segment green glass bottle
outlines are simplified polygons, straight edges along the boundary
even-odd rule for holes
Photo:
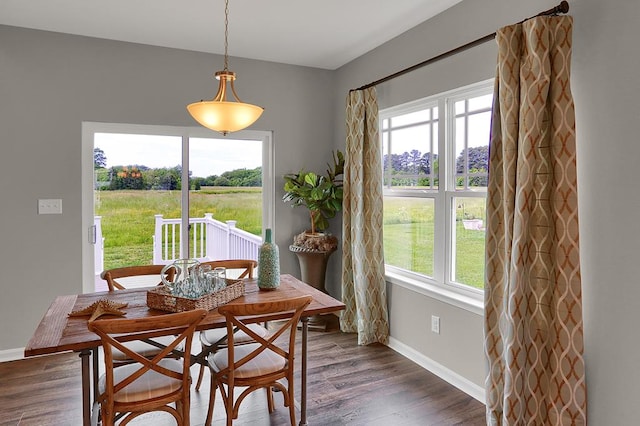
[[[272,242],[271,228],[267,228],[265,231],[265,241],[259,249],[258,269],[258,287],[262,290],[273,290],[279,287],[280,278],[279,249],[277,245]]]

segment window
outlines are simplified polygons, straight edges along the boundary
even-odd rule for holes
[[[83,193],[83,226],[88,234],[83,244],[83,272],[85,291],[94,291],[94,284],[103,286],[103,281],[95,277],[104,269],[144,263],[166,263],[171,259],[182,257],[209,258],[221,257],[220,253],[240,256],[229,252],[231,246],[207,243],[207,233],[213,221],[224,223],[250,242],[241,247],[256,248],[256,241],[261,241],[262,228],[273,228],[274,202],[273,148],[271,132],[243,130],[224,139],[206,128],[84,122],[83,127],[82,159]],[[188,229],[188,238],[180,238],[182,229]]]
[[[488,151],[492,101],[492,80],[381,111],[380,118],[383,158],[384,212],[384,253],[387,273],[438,289],[446,289],[480,298],[484,284],[484,254],[486,190],[488,179]]]

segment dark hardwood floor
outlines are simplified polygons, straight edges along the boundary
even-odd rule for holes
[[[337,332],[309,332],[308,405],[307,417],[309,425],[392,425],[484,425],[484,405],[383,345],[358,346],[356,335]],[[76,353],[57,355],[0,363],[0,425],[81,425],[81,394],[80,361]],[[276,399],[276,412],[269,416],[266,405],[266,398],[262,392],[256,392],[243,403],[236,425],[288,425],[288,410],[282,406],[282,399]],[[200,425],[204,423],[209,394],[208,372],[200,392],[192,391],[191,425]],[[130,425],[161,426],[174,424],[172,418],[164,413],[152,413],[132,421]],[[218,398],[214,412],[214,426],[225,425],[224,410]],[[193,376],[197,378],[197,368],[193,367]]]

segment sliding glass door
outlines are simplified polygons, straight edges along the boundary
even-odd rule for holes
[[[86,240],[83,244],[83,287],[86,292],[107,289],[98,274],[103,270],[124,266],[148,264],[165,264],[179,258],[189,257],[207,260],[235,257],[251,258],[256,255],[262,236],[263,225],[272,226],[273,196],[271,132],[241,132],[230,137],[223,137],[205,129],[94,123],[83,123],[83,226],[86,231]]]

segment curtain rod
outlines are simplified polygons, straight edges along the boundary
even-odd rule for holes
[[[353,90],[362,90],[370,88],[398,77],[435,62],[456,54],[467,50],[476,46],[487,42],[495,38],[497,32],[494,32],[478,39],[448,51],[409,67],[394,73]],[[569,6],[568,2],[563,0],[559,5],[519,22],[521,23],[533,18],[541,16],[564,14],[569,11]]]

